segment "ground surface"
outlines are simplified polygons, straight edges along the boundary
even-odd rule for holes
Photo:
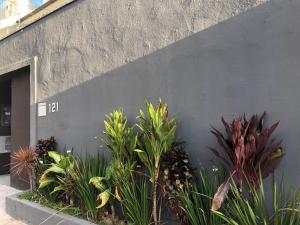
[[[14,194],[18,192],[16,189],[9,187],[9,176],[0,176],[0,225],[26,225],[26,224],[20,221],[18,221],[12,218],[8,215],[6,214],[5,209],[5,198],[6,196]]]

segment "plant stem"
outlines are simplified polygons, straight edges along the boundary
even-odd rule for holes
[[[29,169],[27,173],[29,181],[30,189],[31,193],[33,191],[33,187],[32,174],[30,170]]]
[[[159,174],[159,167],[155,169],[153,178],[152,193],[152,198],[153,204],[152,202],[153,206],[152,211],[154,223],[156,225],[158,225],[158,221],[157,208],[157,190]]]

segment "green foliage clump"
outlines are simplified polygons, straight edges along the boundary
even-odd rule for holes
[[[212,171],[204,168],[200,169],[200,173],[196,173],[192,166],[183,146],[179,144],[176,136],[177,126],[175,117],[169,115],[168,106],[160,100],[156,106],[146,100],[145,111],[140,110],[136,124],[131,126],[122,110],[116,110],[106,116],[104,123],[103,141],[111,154],[111,160],[100,156],[82,156],[78,158],[73,155],[64,155],[57,152],[54,138],[39,141],[36,153],[32,151],[32,158],[37,159],[35,170],[39,189],[33,192],[20,194],[20,198],[32,201],[63,212],[86,219],[90,221],[107,225],[160,225],[169,223],[162,220],[162,215],[166,209],[162,206],[166,203],[176,216],[177,225],[291,225],[300,224],[300,191],[294,192],[285,189],[283,182],[279,185],[273,179],[271,194],[272,206],[267,196],[268,191],[265,187],[262,179],[272,174],[283,156],[280,143],[269,137],[279,124],[277,123],[268,128],[263,128],[263,120],[265,114],[261,117],[254,116],[249,119],[236,118],[230,125],[223,119],[226,135],[213,127],[212,131],[224,151],[225,157],[214,148],[210,148],[216,156],[222,160],[229,170]],[[19,159],[28,159],[28,152],[20,152]],[[18,166],[14,167],[20,171],[25,167]],[[34,162],[30,160],[30,170]]]
[[[52,184],[54,187],[50,194],[58,194],[59,198],[64,200],[68,203],[73,204],[74,200],[75,183],[72,176],[76,163],[75,157],[71,155],[65,156],[55,151],[48,152],[49,157],[53,159],[54,163],[51,163],[48,169],[45,170],[41,177],[39,181],[39,189],[42,189]]]

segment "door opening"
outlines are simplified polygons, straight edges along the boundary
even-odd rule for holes
[[[1,134],[1,125],[0,127],[0,175],[1,173],[1,167],[4,174],[10,172],[9,169],[10,161],[13,160],[9,155],[23,147],[26,147],[30,145],[30,68],[26,67],[21,69],[11,72],[0,77],[0,89],[2,91],[1,85],[3,85],[3,96],[0,90],[0,124],[3,125],[2,132]],[[10,185],[18,189],[27,189],[29,185],[26,175],[18,177],[10,174]],[[4,144],[1,145],[1,139]]]
[[[9,174],[9,170],[11,145],[11,80],[5,80],[1,82],[0,83],[0,175],[4,175]]]

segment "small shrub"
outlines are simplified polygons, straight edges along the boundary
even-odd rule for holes
[[[49,164],[53,162],[52,158],[50,156],[49,158],[48,152],[51,151],[56,151],[57,144],[55,139],[53,136],[48,139],[40,139],[37,141],[36,148],[36,152],[38,156],[40,162],[44,164]]]
[[[127,118],[124,114],[122,110],[116,110],[108,115],[106,115],[106,119],[104,121],[104,127],[105,127],[103,139],[107,147],[112,153],[112,159],[107,167],[104,175],[100,176],[91,177],[90,182],[93,186],[97,188],[100,193],[98,199],[100,203],[98,207],[99,209],[105,206],[109,203],[110,209],[112,216],[112,220],[114,220],[115,214],[114,199],[120,200],[120,180],[123,178],[130,177],[132,171],[135,169],[137,156],[134,150],[136,149],[137,141],[137,133],[133,129],[133,127],[129,127]]]
[[[172,147],[175,141],[176,128],[175,118],[169,116],[167,104],[163,104],[161,99],[155,108],[150,102],[146,102],[146,114],[141,109],[138,119],[138,126],[142,132],[139,144],[141,148],[140,150],[136,150],[141,161],[148,170],[152,184],[152,214],[154,222],[154,225],[158,225],[160,221],[159,222],[158,203],[158,188],[162,157],[163,155],[172,150]]]
[[[74,200],[75,182],[72,176],[76,164],[76,160],[74,156],[71,155],[65,156],[53,151],[48,152],[49,157],[53,159],[54,163],[52,163],[50,167],[43,173],[39,181],[39,189],[42,189],[50,185],[54,185],[54,188],[50,194],[59,194],[60,199],[64,200],[68,203],[73,204]]]
[[[34,188],[33,181],[36,159],[37,155],[35,151],[32,147],[28,146],[29,147],[21,148],[12,154],[11,159],[12,157],[11,170],[12,174],[19,176],[20,176],[24,173],[25,173],[29,180],[30,188],[32,191]]]
[[[172,212],[176,215],[177,223],[179,225],[187,225],[188,221],[184,212],[182,208],[182,201],[178,198],[178,194],[183,191],[189,191],[193,183],[194,176],[193,174],[194,172],[190,164],[190,161],[187,154],[184,149],[184,145],[174,146],[174,148],[172,151],[168,152],[163,156],[162,163],[162,178],[163,196],[167,201],[168,205]]]
[[[226,180],[219,188],[215,195],[212,207],[213,211],[219,209],[229,188],[232,177],[236,177],[240,190],[242,190],[243,184],[243,180],[247,180],[253,189],[257,189],[259,182],[259,174],[261,173],[262,177],[265,178],[271,174],[278,165],[283,156],[283,152],[280,145],[281,141],[269,138],[280,122],[275,123],[269,128],[264,128],[264,118],[266,114],[264,113],[260,118],[256,115],[252,116],[249,120],[244,116],[243,119],[239,117],[234,119],[230,125],[222,117],[222,122],[225,128],[226,134],[224,135],[218,130],[216,128],[212,128],[212,132],[228,158],[223,157],[216,149],[210,148],[216,156],[222,160],[227,166],[231,168],[230,176]]]
[[[36,145],[35,151],[37,155],[37,158],[35,166],[35,179],[36,177],[35,186],[37,187],[39,186],[38,182],[40,178],[44,172],[50,165],[50,164],[54,162],[52,158],[50,156],[49,158],[48,152],[52,151],[56,151],[56,147],[57,145],[54,137],[50,137],[49,139],[39,139]],[[50,190],[45,190],[45,195],[48,191]]]

